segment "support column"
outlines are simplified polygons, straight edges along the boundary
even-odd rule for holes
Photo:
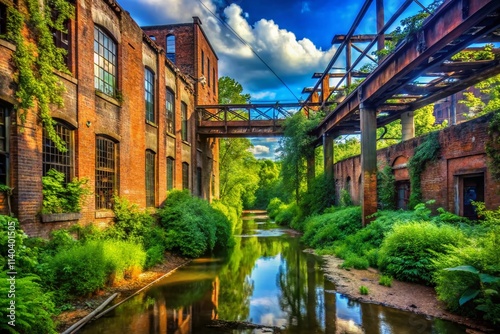
[[[405,141],[411,139],[415,137],[414,115],[414,111],[409,111],[411,112],[405,112],[401,114],[402,134],[402,140]]]
[[[371,221],[365,217],[374,214],[377,210],[377,166],[376,143],[376,132],[377,126],[376,113],[376,109],[361,103],[360,108],[361,142],[361,157],[362,179],[361,195],[362,215],[363,226],[365,226]]]
[[[309,190],[310,188],[310,187],[316,175],[315,174],[315,159],[314,148],[312,148],[313,150],[313,154],[307,158],[307,184]]]
[[[333,151],[334,147],[333,142],[333,137],[329,136],[328,134],[324,134],[323,137],[324,162],[324,172],[328,180],[333,180],[334,176],[333,161]]]

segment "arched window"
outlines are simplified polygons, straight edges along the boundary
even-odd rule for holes
[[[176,49],[175,40],[175,36],[173,35],[168,35],[166,38],[166,54],[167,58],[175,64],[175,57]]]
[[[154,103],[155,99],[154,72],[147,68],[145,70],[145,102],[146,116],[146,120],[150,122],[155,123],[155,112]]]
[[[117,45],[111,37],[98,26],[94,25],[94,67],[95,89],[109,96],[115,97],[117,92],[116,80],[117,74]]]

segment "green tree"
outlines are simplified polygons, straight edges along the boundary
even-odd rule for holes
[[[255,208],[263,209],[267,208],[271,199],[277,197],[283,200],[283,195],[280,188],[282,183],[280,176],[280,164],[268,159],[263,159],[258,161],[260,166],[259,175],[259,181],[258,188],[255,193],[256,199],[254,205]]]
[[[250,99],[251,98],[249,94],[243,94],[243,88],[240,83],[229,77],[225,76],[219,78],[219,89],[218,96],[220,104],[244,104],[249,103]]]

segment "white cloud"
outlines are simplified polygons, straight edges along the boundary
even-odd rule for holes
[[[270,152],[270,148],[266,146],[262,145],[255,145],[255,146],[247,150],[250,151],[252,154],[257,155],[263,154],[267,154]]]
[[[261,19],[254,23],[250,23],[249,16],[238,4],[233,2],[229,6],[221,8],[230,1],[212,0],[205,0],[201,2],[197,0],[127,0],[129,10],[140,25],[149,25],[183,23],[193,22],[192,16],[198,16],[202,22],[202,28],[207,35],[219,58],[219,77],[228,76],[239,82],[246,92],[251,94],[253,100],[276,100],[276,94],[287,94],[287,100],[294,100],[293,95],[289,93],[282,83],[260,59],[250,49],[249,44],[268,65],[289,87],[293,87],[294,94],[299,96],[303,86],[311,86],[315,83],[311,78],[311,74],[315,72],[322,72],[335,52],[334,46],[326,51],[316,47],[312,41],[306,38],[298,40],[294,33],[281,28],[273,20]],[[216,13],[224,18],[227,23],[248,45],[244,44],[215,17],[210,13]],[[302,10],[310,9],[305,1],[302,5]]]

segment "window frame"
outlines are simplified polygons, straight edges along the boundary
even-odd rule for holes
[[[175,188],[175,160],[173,157],[169,156],[167,157],[166,166],[166,183],[167,181],[166,187],[167,191],[169,191]]]
[[[170,34],[165,37],[165,53],[167,58],[175,64],[176,62],[176,36],[172,34]]]
[[[8,12],[7,5],[5,4],[0,2],[0,35],[6,35],[7,33],[7,10]]]
[[[182,162],[182,190],[187,189],[189,190],[189,168],[189,163],[185,162]]]
[[[189,129],[188,125],[189,125],[188,121],[188,117],[187,104],[183,102],[181,102],[181,139],[186,142],[190,141],[189,140]]]
[[[145,67],[144,81],[145,95],[145,103],[146,121],[150,122],[154,124],[156,123],[155,102],[155,73],[149,68]]]
[[[112,36],[102,27],[96,24],[94,26],[94,87],[97,91],[114,98],[117,96],[118,88],[118,44]],[[106,70],[105,68],[111,66],[113,70],[111,71]],[[104,42],[106,42],[106,46],[112,46],[111,50],[105,47]],[[106,51],[109,56],[107,56],[112,59],[106,59]],[[102,47],[103,54],[99,53]],[[99,60],[102,60],[102,64],[100,64]],[[107,82],[111,78],[111,83]]]
[[[95,151],[96,149],[95,166],[95,190],[96,202],[95,204],[96,210],[102,210],[113,209],[114,204],[113,201],[113,196],[118,192],[119,182],[119,173],[118,168],[119,160],[118,151],[119,147],[117,142],[110,138],[102,135],[96,135],[96,144]],[[106,162],[111,162],[113,166],[106,165]],[[105,150],[100,150],[101,146],[106,146]],[[104,196],[104,202],[99,200]],[[106,182],[106,187],[101,185]],[[102,188],[104,194],[100,194]],[[112,147],[112,151],[108,149]],[[101,166],[101,162],[105,165]]]
[[[42,172],[44,177],[50,169],[54,169],[64,174],[65,176],[65,182],[68,183],[73,179],[74,175],[74,128],[64,123],[65,122],[56,121],[54,128],[57,134],[66,144],[67,152],[60,152],[53,141],[48,137],[46,129],[44,127],[42,138],[43,138],[42,157]]]
[[[173,91],[169,88],[167,86],[166,91],[165,107],[166,109],[166,131],[173,134],[175,133],[175,95]],[[169,110],[169,102],[171,102],[171,109],[169,113]],[[169,101],[170,96],[171,97],[171,101]],[[168,117],[170,113],[171,117]]]
[[[145,155],[145,183],[146,203],[146,207],[155,207],[156,205],[156,154],[153,150],[147,149]]]
[[[10,141],[10,113],[12,109],[8,105],[0,104],[0,138],[3,139],[3,145],[0,145],[0,184],[9,185],[9,172],[10,168],[9,163]],[[1,170],[3,166],[3,171]],[[2,134],[3,131],[3,137]]]

